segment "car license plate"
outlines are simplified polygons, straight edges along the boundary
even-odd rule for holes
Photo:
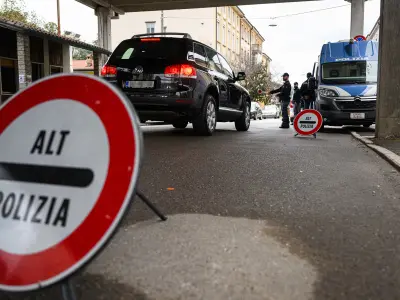
[[[350,119],[365,119],[365,113],[350,113]]]
[[[154,88],[154,81],[125,81],[124,83],[124,87],[127,88],[134,88],[141,89],[139,88],[146,89]]]

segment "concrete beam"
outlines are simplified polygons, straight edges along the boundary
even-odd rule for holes
[[[98,46],[106,49],[111,51],[112,49],[111,36],[111,22],[112,12],[109,8],[101,7],[97,7],[95,12],[98,18]],[[106,63],[107,58],[105,55],[101,55],[99,59],[100,64],[103,65]]]
[[[50,74],[50,69],[49,52],[49,48],[48,39],[43,39],[44,64],[44,76],[49,76]]]
[[[141,1],[135,0],[114,0],[110,1],[106,0],[75,0],[81,3],[85,4],[90,7],[95,8],[99,5],[104,7],[108,7],[116,12],[122,14],[118,11],[128,12],[147,11],[169,10],[174,9],[201,8],[210,7],[229,6],[242,5],[259,4],[282,3],[296,2],[313,1],[321,1],[319,0],[145,0]]]
[[[347,0],[345,1],[351,2],[351,21],[350,34],[350,38],[352,38],[358,35],[363,35],[364,33],[364,21],[365,1],[367,0]]]
[[[72,64],[72,47],[67,44],[62,44],[62,49],[63,67],[63,72],[66,73],[70,73],[73,71]]]
[[[19,82],[18,89],[20,90],[25,88],[32,83],[32,68],[30,56],[30,41],[28,36],[21,32],[17,32],[17,47],[18,69],[18,74]]]
[[[380,34],[379,43],[379,65],[377,109],[376,137],[380,139],[393,138],[400,138],[400,84],[399,80],[400,60],[400,38],[395,38],[400,36],[400,0],[381,0]]]
[[[95,9],[99,6],[107,8],[115,12],[116,13],[121,15],[124,14],[124,10],[121,9],[111,4],[109,1],[105,0],[76,0],[76,1],[81,3],[94,9]]]

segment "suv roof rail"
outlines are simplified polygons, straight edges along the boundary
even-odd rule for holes
[[[193,39],[192,38],[188,33],[169,32],[164,32],[162,33],[153,33],[139,34],[132,36],[132,38],[145,37],[150,36],[167,35],[183,35],[183,38]]]

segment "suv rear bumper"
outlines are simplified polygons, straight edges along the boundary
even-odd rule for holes
[[[156,121],[173,121],[179,119],[185,119],[189,120],[199,112],[201,108],[197,108],[197,104],[195,100],[191,98],[173,97],[160,96],[148,97],[134,96],[127,94],[128,98],[133,105],[141,121],[145,121],[149,120]]]

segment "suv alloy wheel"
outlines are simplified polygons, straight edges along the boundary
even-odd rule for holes
[[[239,131],[246,131],[249,129],[250,125],[250,104],[251,103],[247,102],[246,103],[243,107],[243,112],[241,116],[238,120],[235,121],[235,126],[238,132]]]
[[[205,96],[205,100],[201,111],[198,115],[193,121],[193,127],[195,131],[202,135],[212,135],[215,130],[216,126],[217,118],[216,103],[214,97],[209,94]]]

